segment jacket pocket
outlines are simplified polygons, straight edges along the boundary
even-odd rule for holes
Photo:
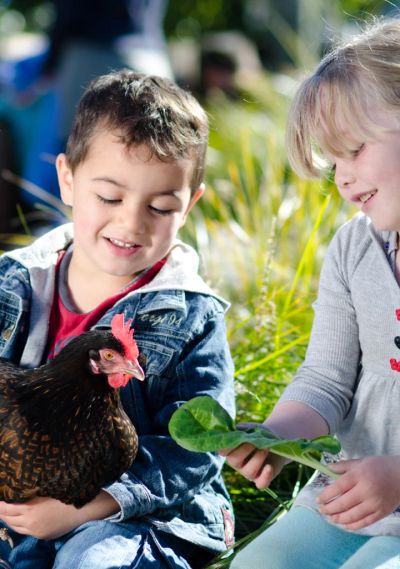
[[[144,386],[147,394],[152,405],[156,405],[162,401],[168,381],[168,377],[165,372],[175,354],[175,350],[168,346],[162,345],[155,340],[149,340],[141,339],[139,335],[136,339],[139,349],[139,360],[145,372],[145,382]]]

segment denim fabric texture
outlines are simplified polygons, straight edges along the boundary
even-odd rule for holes
[[[0,569],[85,569],[189,569],[202,566],[210,559],[210,555],[184,541],[154,529],[148,524],[137,521],[126,523],[113,523],[109,521],[88,522],[75,530],[58,539],[46,541],[19,535],[9,530],[15,545],[11,552],[8,545],[0,546],[0,551],[9,562],[0,563]]]
[[[186,555],[188,544],[216,553],[225,549],[229,531],[225,519],[233,519],[231,503],[221,475],[222,458],[212,453],[193,453],[180,447],[169,437],[168,424],[171,414],[181,403],[198,395],[208,395],[219,401],[230,414],[234,415],[233,368],[225,333],[224,312],[226,305],[204,289],[178,282],[175,288],[168,284],[168,261],[158,291],[156,282],[152,284],[153,290],[144,292],[140,289],[122,299],[95,325],[99,328],[109,328],[113,314],[123,313],[126,319],[133,319],[136,340],[144,362],[145,382],[131,381],[121,392],[122,402],[139,435],[139,451],[132,468],[106,489],[120,505],[121,512],[107,520],[85,525],[63,539],[59,551],[69,551],[68,540],[78,543],[76,550],[104,530],[116,560],[120,546],[129,535],[130,551],[148,551],[149,557],[160,554],[166,567],[186,567],[183,561],[179,561],[179,546]],[[45,333],[36,333],[34,347],[43,354],[46,337],[46,325],[52,298],[39,292],[52,288],[33,286],[32,281],[43,273],[50,284],[54,274],[54,238],[47,239],[48,255],[42,253],[46,250],[41,237],[41,254],[38,262],[28,247],[19,258],[5,255],[0,259],[0,356],[19,364],[28,339],[32,334],[31,311],[41,315],[41,322],[35,329]],[[115,561],[114,565],[79,561],[62,564],[57,555],[54,567],[94,568],[137,567],[135,559]],[[45,551],[49,543],[26,537],[19,540],[11,559],[26,546],[30,550]],[[24,565],[18,560],[18,569],[43,567],[39,564]],[[172,539],[175,552],[169,560],[166,552]],[[95,551],[101,551],[100,537],[96,542]],[[144,569],[148,566],[142,561],[140,567]],[[59,547],[52,542],[50,547]],[[164,567],[153,563],[153,567]]]

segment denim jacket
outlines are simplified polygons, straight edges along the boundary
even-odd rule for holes
[[[121,392],[122,402],[139,435],[139,452],[131,468],[106,489],[120,505],[120,512],[109,519],[117,522],[139,517],[160,529],[215,551],[224,550],[232,535],[233,519],[230,501],[221,476],[222,458],[211,453],[194,453],[179,447],[169,436],[168,423],[172,413],[180,404],[198,395],[208,395],[219,401],[230,414],[234,414],[233,368],[225,333],[224,314],[228,304],[213,293],[197,273],[198,257],[192,248],[178,241],[174,245],[164,266],[152,282],[122,298],[101,319],[95,327],[108,328],[114,313],[124,313],[125,318],[133,318],[136,342],[144,358],[145,382],[131,381]],[[0,355],[26,367],[34,367],[40,364],[46,341],[55,277],[55,266],[59,252],[72,242],[72,227],[69,223],[37,239],[33,245],[3,255],[0,260]]]

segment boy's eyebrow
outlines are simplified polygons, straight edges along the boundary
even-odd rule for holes
[[[117,187],[122,188],[126,188],[125,184],[119,182],[113,178],[111,178],[107,176],[101,176],[99,177],[95,177],[90,180],[95,181],[100,181],[109,183],[114,185]],[[163,195],[175,197],[176,199],[180,199],[178,195],[179,191],[175,189],[170,189],[168,190],[163,190],[155,193],[154,195],[158,196],[162,196]]]
[[[95,177],[90,180],[93,181],[102,181],[110,183],[118,187],[122,187],[121,188],[125,187],[124,184],[123,184],[112,178],[105,176],[104,177],[100,176],[101,177]]]

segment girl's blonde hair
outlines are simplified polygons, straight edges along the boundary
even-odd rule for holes
[[[400,127],[400,107],[400,20],[382,20],[370,26],[348,43],[334,49],[324,57],[313,73],[303,81],[294,99],[289,113],[287,125],[287,147],[290,164],[299,175],[307,177],[317,177],[326,169],[327,163],[325,157],[330,154],[337,156],[347,156],[354,152],[365,142],[374,138],[378,132],[387,129],[382,124],[382,111],[393,113],[392,128]]]

